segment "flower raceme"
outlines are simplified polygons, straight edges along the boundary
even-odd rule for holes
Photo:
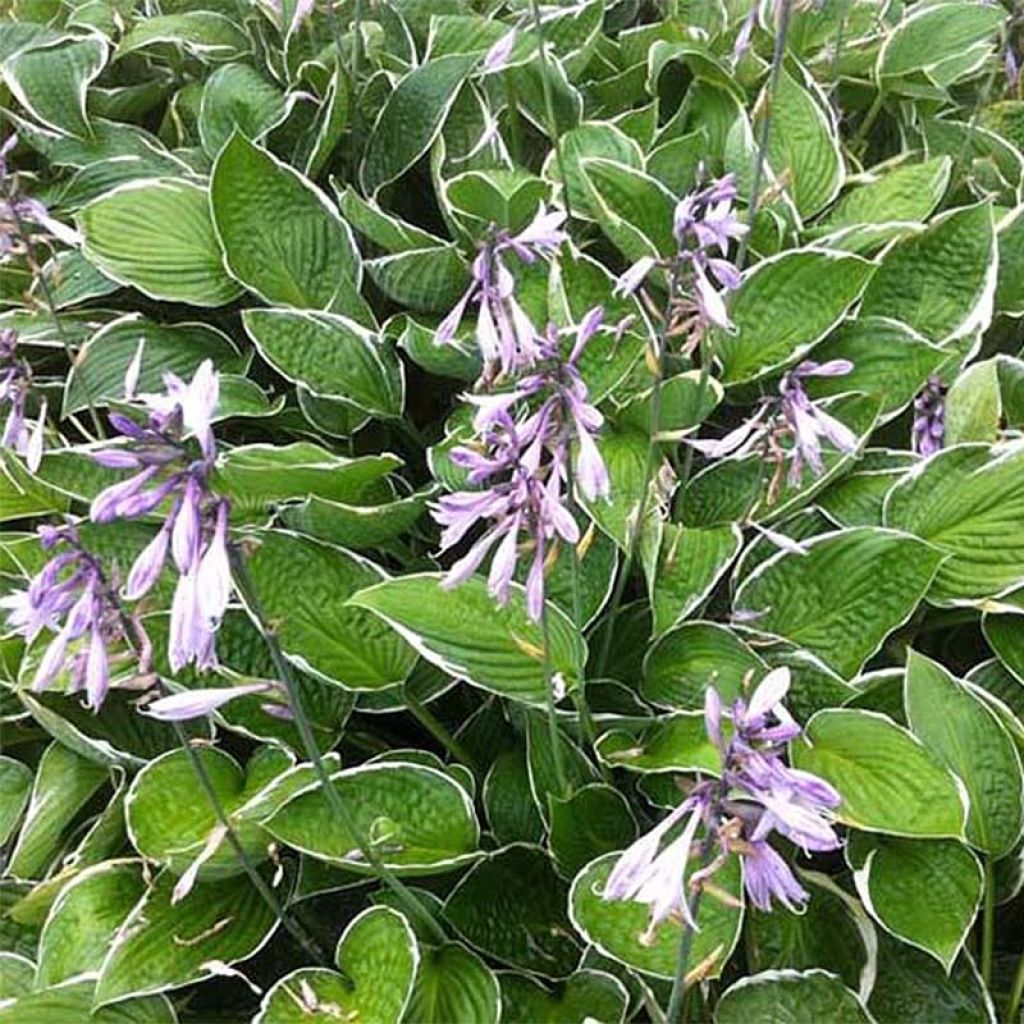
[[[10,448],[25,458],[28,467],[33,473],[37,470],[42,459],[45,420],[47,407],[44,399],[41,403],[38,420],[31,428],[26,421],[26,404],[32,381],[31,369],[26,361],[17,356],[18,332],[9,328],[0,331],[0,409],[7,406],[7,413],[0,438],[0,447]]]
[[[159,578],[169,554],[179,574],[172,604],[168,658],[174,672],[194,661],[199,670],[216,666],[215,635],[228,603],[232,588],[227,546],[229,503],[213,494],[208,481],[215,457],[212,421],[219,393],[218,377],[210,361],[203,362],[188,385],[172,374],[164,375],[166,393],[138,396],[149,412],[144,426],[126,415],[111,414],[111,424],[123,435],[124,443],[96,451],[92,457],[104,467],[136,470],[135,476],[107,488],[94,499],[90,515],[96,523],[138,518],[152,513],[167,501],[171,505],[161,528],[132,564],[125,585],[125,598],[134,601],[149,592]],[[194,459],[185,441],[190,434],[197,440],[202,457]]]
[[[603,891],[604,900],[633,900],[650,906],[648,938],[662,921],[674,917],[697,929],[687,888],[696,892],[733,855],[741,856],[745,889],[754,906],[768,912],[774,900],[794,911],[810,899],[783,857],[768,842],[775,831],[806,852],[834,850],[840,846],[831,811],[841,802],[838,793],[824,780],[784,764],[784,746],[802,732],[782,704],[790,684],[789,669],[781,668],[767,674],[749,699],[740,698],[725,709],[713,687],[706,691],[705,728],[720,757],[721,778],[698,782],[667,817],[622,854],[609,875]],[[688,864],[695,856],[702,861],[685,882]],[[663,847],[663,841],[681,824],[679,834]]]
[[[945,434],[945,407],[941,379],[934,375],[914,400],[914,418],[912,428],[912,449],[926,458],[942,448]]]
[[[521,550],[533,550],[526,586],[526,607],[531,619],[540,620],[544,605],[544,576],[554,542],[578,543],[580,529],[566,502],[570,476],[590,501],[609,497],[610,478],[594,437],[604,421],[600,412],[588,402],[587,389],[576,364],[587,343],[601,327],[602,311],[596,306],[581,321],[569,356],[562,357],[560,333],[552,326],[538,344],[536,371],[517,380],[512,391],[467,396],[476,409],[474,424],[478,439],[452,451],[452,461],[467,472],[468,481],[481,489],[459,491],[443,497],[431,510],[435,519],[442,527],[441,552],[452,550],[479,522],[488,522],[487,529],[449,570],[442,585],[453,588],[472,576],[493,550],[487,589],[500,604],[506,603]]]

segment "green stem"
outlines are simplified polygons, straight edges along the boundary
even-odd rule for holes
[[[782,68],[790,22],[791,6],[792,0],[783,0],[774,43],[773,57],[765,99],[766,108],[759,132],[748,210],[747,224],[750,229],[740,241],[736,262],[737,269],[742,270],[744,266],[749,244],[760,202],[760,194],[769,144],[775,93]]]
[[[682,1017],[683,1001],[688,988],[685,981],[695,932],[694,928],[685,923],[677,954],[673,983],[666,1017],[669,1024],[676,1024]],[[696,921],[702,894],[698,888],[692,895],[688,903],[689,912],[692,920]]]
[[[404,700],[410,712],[431,736],[448,751],[451,756],[471,769],[476,769],[474,759],[460,742],[429,709],[429,708],[414,695],[410,687],[406,685],[403,689]]]
[[[284,656],[275,634],[265,616],[242,552],[236,545],[232,544],[229,549],[234,580],[240,596],[254,620],[286,689],[291,709],[305,750],[312,763],[326,798],[342,827],[379,880],[389,888],[406,911],[429,931],[434,941],[441,942],[446,941],[447,936],[432,914],[398,878],[365,840],[347,805],[331,782],[302,703],[301,696],[290,665]]]
[[[884,93],[880,87],[864,119],[859,127],[854,142],[858,150],[866,143],[867,137],[883,107],[884,99]]]
[[[981,969],[982,979],[986,988],[990,987],[993,963],[996,907],[993,859],[987,855],[984,859],[984,900],[982,930]]]
[[[553,675],[550,654],[550,638],[548,608],[546,601],[542,609],[541,620],[543,641],[543,674],[546,697],[548,728],[556,781],[560,794],[564,797],[568,797],[570,793],[562,752],[553,683]]]
[[[1021,1002],[1024,995],[1024,953],[1019,959],[1007,1007],[1005,1018],[1008,1024],[1015,1024],[1019,1019]]]
[[[565,172],[562,143],[554,108],[554,103],[550,77],[552,73],[544,36],[538,0],[530,0],[530,8],[537,37],[542,69],[542,84],[548,133],[553,144],[560,177],[563,184],[563,199],[567,216],[571,218],[572,214],[568,188],[568,179]]]
[[[699,347],[701,359],[701,364],[695,403],[695,408],[699,414],[710,379],[710,374],[713,357],[709,332],[705,330],[700,337]],[[681,490],[685,488],[691,475],[695,449],[691,446],[686,444],[683,462],[678,475],[678,486]]]

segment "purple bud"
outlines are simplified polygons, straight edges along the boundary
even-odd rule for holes
[[[138,555],[131,568],[126,582],[124,594],[126,599],[134,601],[145,595],[154,585],[162,572],[169,544],[169,530],[166,523]]]
[[[91,633],[85,680],[87,699],[87,706],[94,711],[98,711],[102,704],[107,692],[109,684],[109,666],[105,642],[100,628],[95,625]]]
[[[189,690],[158,699],[145,708],[145,712],[148,716],[161,721],[184,721],[206,715],[235,699],[253,694],[266,692],[275,688],[273,683],[258,683],[227,687]]]

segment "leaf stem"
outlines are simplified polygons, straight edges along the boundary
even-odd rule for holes
[[[1019,959],[1004,1019],[1011,1024],[1015,1024],[1019,1019],[1021,1002],[1024,995],[1024,952]]]
[[[557,785],[562,796],[567,798],[570,793],[562,752],[554,691],[552,667],[550,653],[550,635],[548,606],[545,600],[542,610],[541,621],[543,637],[543,666],[547,711],[548,730]]]
[[[393,893],[404,909],[427,929],[435,941],[442,942],[447,940],[445,932],[431,913],[385,864],[364,838],[348,807],[331,781],[303,706],[300,693],[290,664],[285,657],[276,636],[264,613],[243,553],[236,543],[229,546],[233,578],[238,591],[266,645],[287,692],[289,702],[305,750],[312,763],[328,803],[361,856],[377,876]]]
[[[473,770],[477,767],[471,755],[461,743],[430,710],[426,705],[415,696],[408,685],[403,685],[403,696],[409,711],[431,736],[456,760]]]
[[[985,856],[984,861],[984,901],[982,927],[981,972],[984,985],[989,988],[991,983],[994,951],[995,921],[996,908],[995,891],[995,882],[992,856]]]
[[[688,989],[686,982],[687,969],[696,929],[685,923],[678,950],[672,987],[666,1017],[669,1024],[675,1024],[682,1019],[683,1000]],[[702,893],[698,888],[689,899],[688,906],[690,916],[693,920],[697,920]]]

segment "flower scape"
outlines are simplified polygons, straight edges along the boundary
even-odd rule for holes
[[[697,1024],[1021,1024],[1024,977],[1024,118],[1021,5],[1005,0],[586,0],[485,4],[462,0],[16,1],[0,27],[0,1024]]]

